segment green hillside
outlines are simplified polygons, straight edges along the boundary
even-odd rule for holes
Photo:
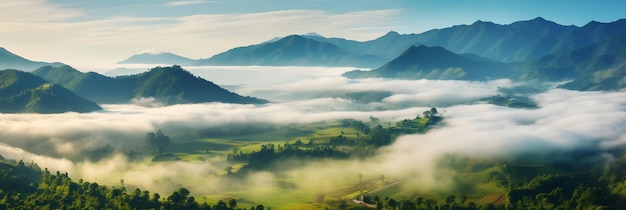
[[[29,73],[15,70],[4,70],[0,72],[0,112],[5,113],[52,113],[75,112],[89,112],[102,109],[98,105],[73,93],[70,91],[58,85],[48,83],[42,79]]]
[[[134,92],[134,97],[153,97],[165,104],[191,103],[214,102],[237,103],[244,104],[265,103],[265,100],[249,97],[240,96],[235,93],[226,90],[211,82],[196,76],[178,66],[170,67],[156,67],[147,72],[140,74],[127,77],[126,79],[136,80]]]
[[[226,90],[211,82],[196,76],[178,66],[166,67],[156,67],[147,72],[135,75],[121,76],[113,78],[104,76],[94,72],[83,73],[69,66],[55,67],[46,66],[37,70],[33,73],[49,81],[60,85],[84,97],[99,103],[127,103],[134,98],[141,97],[154,97],[156,101],[166,105],[188,103],[218,102],[248,104],[261,103],[265,103],[265,100],[249,97],[241,96]]]

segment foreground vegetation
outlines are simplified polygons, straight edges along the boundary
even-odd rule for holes
[[[68,175],[58,172],[52,173],[46,169],[42,170],[35,164],[26,165],[21,160],[17,163],[2,159],[0,163],[0,209],[7,209],[209,209],[220,209],[224,210],[237,208],[237,200],[219,201],[213,205],[205,203],[198,203],[193,196],[190,196],[190,191],[184,188],[180,188],[166,197],[162,197],[157,193],[152,193],[138,189],[128,192],[121,179],[122,187],[109,187],[93,182],[86,182],[81,179],[77,182],[73,181]],[[259,204],[256,209],[264,209],[263,205]]]

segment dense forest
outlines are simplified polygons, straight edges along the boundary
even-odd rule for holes
[[[34,163],[26,164],[22,161],[17,162],[1,158],[0,163],[0,209],[191,209],[220,210],[239,209],[236,200],[232,199],[224,201],[220,200],[214,205],[197,202],[188,189],[180,188],[169,195],[163,197],[157,193],[151,193],[146,190],[136,189],[128,191],[124,185],[124,181],[120,180],[121,186],[115,187],[108,187],[97,183],[80,180],[76,182],[71,179],[67,173],[51,173],[46,167],[43,171]],[[263,205],[259,204],[249,209],[264,209]]]
[[[467,202],[467,195],[448,195],[442,200],[417,196],[412,199],[395,199],[387,197],[382,198],[377,195],[364,195],[363,200],[366,206],[358,206],[340,205],[339,208],[350,209],[361,209],[365,208],[410,210],[425,209],[453,210],[530,209],[560,209],[564,210],[573,209],[620,209],[626,205],[626,153],[622,152],[620,158],[605,165],[577,165],[569,171],[555,173],[534,171],[526,166],[502,163],[497,166],[497,170],[489,174],[488,181],[495,182],[507,189],[505,202],[501,203],[478,204],[474,202]]]

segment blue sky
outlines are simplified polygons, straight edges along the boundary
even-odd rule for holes
[[[259,43],[279,36],[316,32],[329,37],[340,37],[357,40],[371,40],[392,30],[402,33],[418,33],[435,28],[443,28],[461,24],[470,24],[478,20],[489,21],[501,24],[508,24],[515,21],[532,19],[539,16],[563,25],[584,25],[590,21],[609,22],[626,17],[622,9],[626,7],[626,1],[555,0],[549,1],[541,0],[457,0],[239,0],[110,0],[106,1],[86,0],[0,0],[0,46],[25,57],[36,60],[64,62],[77,67],[90,68],[101,65],[109,65],[143,51],[166,51],[192,58],[206,58],[234,47]]]

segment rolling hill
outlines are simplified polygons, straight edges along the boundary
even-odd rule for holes
[[[94,72],[90,72],[84,73],[66,65],[59,67],[45,66],[34,71],[33,74],[41,77],[49,81],[60,85],[68,89],[85,98],[101,104],[112,103],[128,103],[134,96],[132,91],[134,88],[134,84],[128,80],[120,79],[117,80]]]
[[[318,41],[298,35],[291,35],[272,42],[266,42],[261,44],[235,48],[206,59],[199,60],[195,65],[252,65],[275,66],[337,66],[360,67],[371,67],[378,66],[384,63],[384,59],[377,56],[355,53],[342,48],[330,43]]]
[[[59,63],[51,63],[35,61],[32,61],[17,55],[11,52],[4,48],[0,47],[0,70],[7,69],[15,69],[30,72],[40,67],[49,65],[50,66],[61,66],[65,64]]]
[[[81,112],[81,113],[94,111],[102,109],[98,105],[77,95],[70,91],[58,85],[49,83],[41,78],[29,73],[16,70],[4,70],[0,72],[0,113],[45,113]]]
[[[160,102],[166,104],[189,103],[216,102],[250,104],[266,103],[267,101],[260,99],[251,97],[241,96],[237,94],[226,90],[211,82],[195,76],[189,72],[184,70],[178,66],[170,67],[156,67],[147,72],[140,74],[127,77],[117,77],[114,79],[124,79],[135,80],[134,97],[155,97]]]
[[[363,71],[357,70],[345,73],[344,76],[351,78],[362,78],[375,77],[390,78],[413,79],[455,80],[480,80],[505,78],[511,75],[512,71],[504,64],[475,56],[464,56],[455,54],[441,47],[429,47],[421,45],[419,46],[411,46],[398,57],[379,68],[368,71]]]
[[[33,73],[47,80],[65,87],[75,92],[80,95],[99,103],[127,103],[135,98],[142,97],[154,97],[156,101],[166,105],[188,103],[218,102],[248,104],[266,103],[267,101],[257,98],[241,96],[226,90],[211,82],[195,76],[178,66],[166,67],[157,67],[140,74],[114,77],[114,78],[104,76],[93,72],[83,73],[68,66],[61,67],[42,67]]]

